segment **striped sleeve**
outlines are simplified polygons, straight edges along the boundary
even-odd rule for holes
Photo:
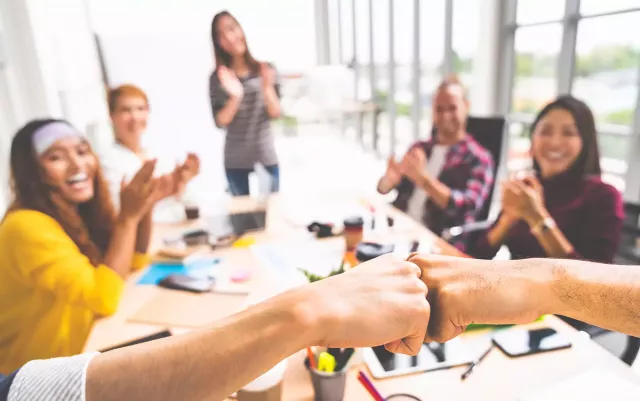
[[[90,361],[99,353],[89,353],[70,357],[31,361],[22,367],[17,373],[9,390],[7,401],[84,401],[86,390],[86,374]]]
[[[228,99],[228,95],[227,94],[222,87],[218,78],[217,71],[216,69],[210,76],[209,85],[209,89],[210,103],[213,117],[215,123],[218,128],[222,128],[217,122],[216,117],[218,113],[225,105]]]
[[[465,188],[460,190],[452,190],[447,208],[447,212],[455,215],[462,211],[465,216],[465,221],[473,221],[475,215],[483,206],[487,199],[494,180],[493,167],[493,160],[490,154],[487,152],[479,155],[475,158],[475,162],[470,171],[470,175],[467,179]]]

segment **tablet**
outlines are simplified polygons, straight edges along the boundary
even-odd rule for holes
[[[383,346],[363,349],[363,358],[374,378],[380,379],[421,372],[431,371],[469,364],[482,355],[491,345],[491,336],[473,336],[473,338],[458,337],[444,344],[436,343],[423,344],[420,353],[416,356],[394,354],[386,350]]]

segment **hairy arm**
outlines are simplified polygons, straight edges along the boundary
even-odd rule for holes
[[[553,281],[550,286],[551,299],[550,312],[567,316],[605,328],[640,337],[640,270],[639,266],[610,265],[574,260],[553,260],[547,259],[540,262],[553,272]],[[527,263],[523,261],[517,263]]]

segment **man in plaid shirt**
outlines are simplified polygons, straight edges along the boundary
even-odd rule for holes
[[[378,192],[385,194],[396,188],[399,194],[393,205],[406,212],[415,219],[424,223],[430,230],[439,235],[447,228],[473,222],[487,200],[494,178],[494,162],[490,152],[476,142],[466,131],[466,121],[468,113],[468,104],[463,87],[456,77],[449,77],[439,87],[433,99],[433,118],[436,129],[436,137],[413,145],[399,164],[393,157],[389,158],[387,171],[378,184]],[[464,236],[460,236],[454,245],[464,251]]]

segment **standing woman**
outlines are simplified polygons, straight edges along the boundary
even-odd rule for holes
[[[216,14],[212,22],[211,32],[216,62],[216,70],[211,74],[209,86],[212,111],[216,126],[220,128],[224,127],[227,133],[224,150],[224,164],[230,191],[235,196],[249,195],[249,185],[248,178],[256,163],[262,164],[270,175],[271,181],[271,192],[277,192],[279,188],[279,169],[270,120],[281,116],[279,84],[276,72],[272,65],[256,61],[249,51],[244,33],[237,20],[227,10]]]
[[[92,150],[85,135],[63,120],[32,120],[17,132],[12,141],[10,160],[14,199],[0,226],[0,306],[0,374],[7,374],[31,360],[73,355],[81,353],[95,317],[113,314],[117,308],[126,278],[132,270],[144,266],[151,233],[151,211],[155,203],[174,192],[172,176],[153,178],[155,160],[146,162],[127,185],[123,185],[120,192],[120,212],[115,214],[97,157]]]

